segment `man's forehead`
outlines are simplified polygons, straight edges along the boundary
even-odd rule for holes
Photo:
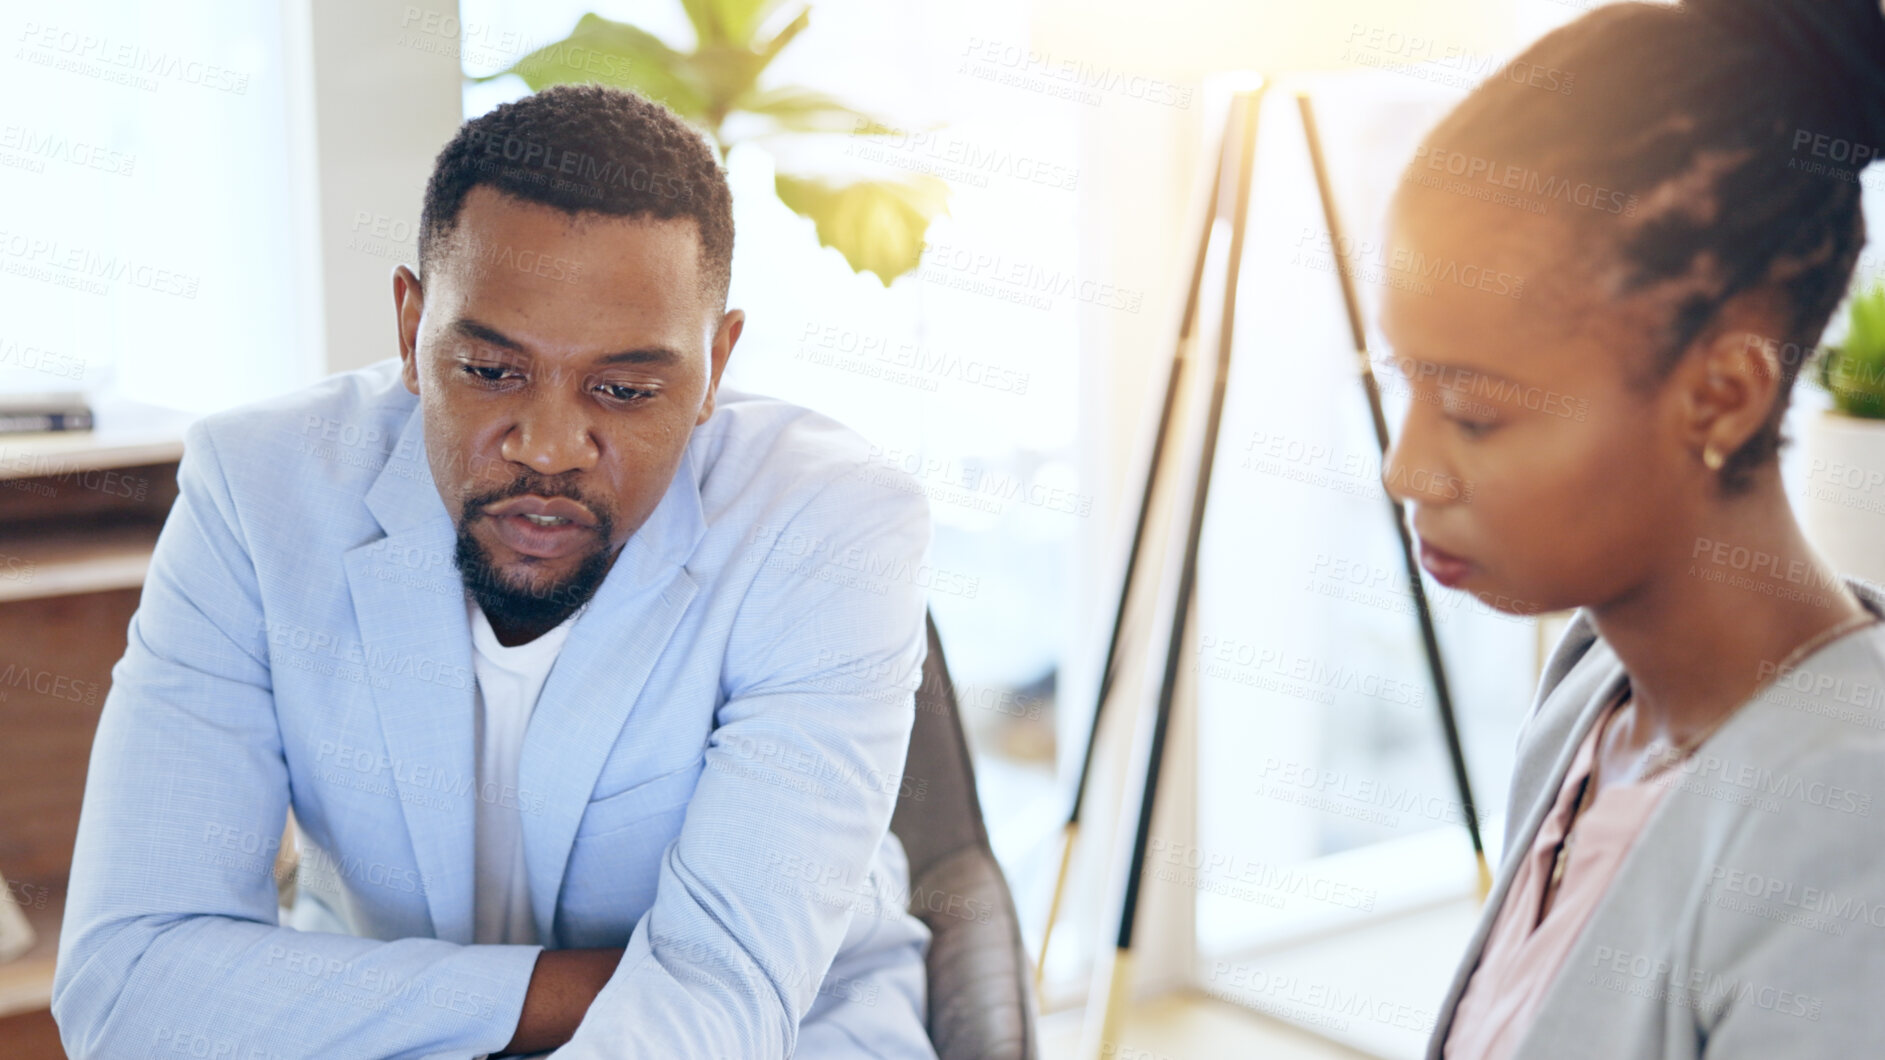
[[[585,210],[572,211],[519,198],[482,184],[469,191],[445,242],[447,253],[461,258],[467,250],[475,257],[500,258],[552,247],[568,257],[579,251],[600,258],[627,260],[647,269],[652,266],[680,281],[695,282],[701,273],[703,247],[697,225],[691,217],[662,218],[649,214],[617,215]]]
[[[706,289],[698,230],[691,218],[620,217],[589,212],[570,212],[479,187],[469,195],[454,227],[441,240],[427,288],[435,305],[460,307],[481,317],[528,315],[561,318],[558,329],[579,328],[584,317],[599,325],[618,326],[633,317],[637,323],[684,328],[690,333],[718,320],[718,307]],[[532,327],[545,327],[545,320],[532,320]]]

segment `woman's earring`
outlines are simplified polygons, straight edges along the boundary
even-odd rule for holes
[[[1720,471],[1724,464],[1724,458],[1721,453],[1713,444],[1705,445],[1702,455],[1702,460],[1706,468],[1711,471]]]

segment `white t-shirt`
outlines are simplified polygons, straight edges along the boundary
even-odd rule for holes
[[[473,943],[483,944],[538,944],[524,856],[518,784],[519,762],[528,720],[557,656],[581,611],[532,641],[513,647],[502,646],[482,609],[467,595],[476,682],[474,720],[477,792],[475,818]]]

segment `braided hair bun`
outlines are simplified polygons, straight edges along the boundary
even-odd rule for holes
[[[1861,169],[1885,151],[1885,9],[1878,0],[1686,0],[1684,7],[1716,23],[1743,41],[1758,42],[1771,58],[1775,75],[1800,109],[1803,134],[1826,137],[1833,142],[1820,152],[1828,161]]]

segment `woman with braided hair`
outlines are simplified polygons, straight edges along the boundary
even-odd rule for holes
[[[1463,283],[1387,289],[1380,323],[1415,397],[1383,475],[1420,537],[1423,566],[1440,582],[1525,611],[1578,611],[1552,656],[1520,739],[1498,881],[1434,1027],[1430,1058],[1853,1058],[1879,1054],[1885,1035],[1885,596],[1832,570],[1808,543],[1788,505],[1778,469],[1781,423],[1803,349],[1811,349],[1847,290],[1864,237],[1858,174],[1885,142],[1885,18],[1877,0],[1692,0],[1679,5],[1624,3],[1599,8],[1543,38],[1513,62],[1571,75],[1572,92],[1544,92],[1523,78],[1491,77],[1431,131],[1391,206],[1389,242],[1398,256],[1524,278],[1520,296]],[[1598,188],[1604,195],[1547,194],[1542,214],[1459,193],[1458,183],[1417,179],[1434,157],[1456,158],[1505,188]],[[1472,489],[1415,489],[1414,483],[1462,483]]]

